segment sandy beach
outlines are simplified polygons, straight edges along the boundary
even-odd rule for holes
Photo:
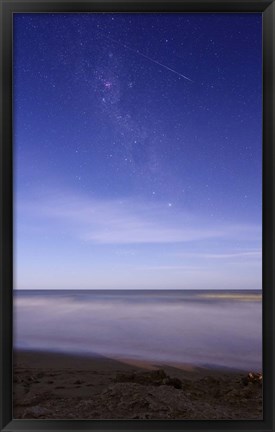
[[[112,359],[100,356],[88,357],[38,351],[18,351],[14,352],[14,385],[13,389],[14,407],[14,419],[26,419],[30,418],[41,419],[187,419],[191,420],[224,419],[262,419],[262,381],[255,375],[249,377],[249,371],[237,371],[197,368],[187,365],[173,365]]]

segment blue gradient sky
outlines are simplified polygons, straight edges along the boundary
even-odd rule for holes
[[[262,174],[261,59],[261,14],[14,14],[14,151],[15,195],[15,288],[48,289],[76,288],[175,289],[261,289],[261,178]]]

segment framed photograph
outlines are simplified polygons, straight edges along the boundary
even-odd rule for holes
[[[273,1],[90,1],[1,1],[2,81],[1,153],[1,431],[52,430],[145,430],[274,431],[274,214],[274,6]]]

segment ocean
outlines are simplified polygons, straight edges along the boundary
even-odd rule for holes
[[[147,360],[156,364],[166,363],[189,364],[202,367],[225,368],[256,371],[262,369],[262,310],[261,291],[211,291],[207,290],[169,291],[85,290],[16,290],[14,294],[14,348],[102,356],[119,359]]]

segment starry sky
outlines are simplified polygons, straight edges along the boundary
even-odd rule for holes
[[[261,289],[262,135],[261,92],[262,14],[176,14],[136,13],[46,14],[14,14],[14,121],[15,289]]]

